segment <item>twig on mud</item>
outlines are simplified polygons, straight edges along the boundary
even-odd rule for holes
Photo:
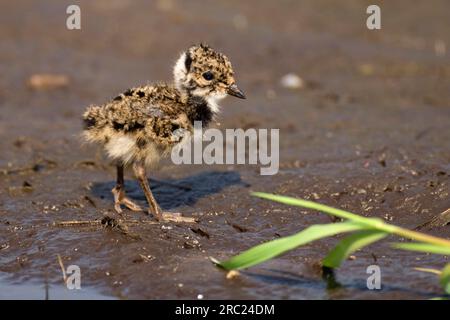
[[[71,226],[90,225],[101,225],[101,221],[99,220],[72,220],[68,221],[61,221],[53,222],[53,225],[56,226]]]
[[[107,215],[101,220],[101,224],[108,228],[108,227],[114,230],[115,229],[119,231],[123,234],[130,237],[138,240],[142,238],[140,236],[139,234],[130,232],[128,227],[125,223],[125,222],[120,219],[117,219],[113,217]]]
[[[159,224],[158,222],[150,221],[128,220],[124,220],[120,219],[107,215],[105,215],[102,219],[98,220],[77,220],[61,221],[57,221],[53,222],[53,226],[67,227],[88,226],[102,226],[106,228],[110,228],[112,230],[116,230],[125,235],[137,240],[141,239],[140,235],[129,231],[128,224]]]
[[[450,208],[435,216],[430,220],[422,224],[414,229],[419,230],[423,228],[432,229],[438,227],[443,227],[449,224],[450,224]]]
[[[61,268],[63,276],[64,284],[67,284],[67,276],[66,274],[64,265],[60,255],[58,253],[57,256],[58,262]]]
[[[152,260],[153,258],[154,257],[150,258],[142,254],[139,254],[139,256],[143,261],[148,262]]]
[[[91,205],[95,208],[97,207],[96,203],[95,202],[92,198],[87,195],[86,194],[83,198]]]
[[[35,165],[31,166],[24,167],[18,168],[6,169],[2,169],[1,168],[0,173],[4,175],[8,175],[18,173],[35,170]]]
[[[103,220],[69,220],[67,221],[57,221],[53,222],[53,226],[70,227],[74,226],[72,227],[87,225],[92,226],[106,224],[101,221]],[[134,220],[125,220],[123,221],[129,224],[149,224],[151,225],[160,223],[153,221],[143,221],[132,219]]]

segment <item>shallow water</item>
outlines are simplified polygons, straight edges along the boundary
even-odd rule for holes
[[[68,290],[63,284],[59,285],[51,284],[39,283],[35,281],[27,281],[18,283],[12,282],[4,274],[0,274],[0,300],[109,300],[114,299],[113,297],[101,294],[95,288],[85,287],[78,289]]]

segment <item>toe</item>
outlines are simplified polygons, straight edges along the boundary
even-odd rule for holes
[[[125,199],[122,199],[122,203],[129,209],[133,211],[142,211],[142,208],[138,205],[134,203],[134,202],[127,198],[123,198]]]
[[[197,222],[195,218],[191,217],[183,217],[181,213],[164,212],[162,215],[162,220],[167,221],[173,222],[188,223],[195,223]]]
[[[122,210],[120,206],[120,203],[116,202],[114,206],[115,211],[120,214],[122,213]]]

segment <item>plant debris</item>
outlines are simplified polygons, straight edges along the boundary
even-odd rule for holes
[[[68,76],[60,74],[34,74],[28,79],[27,84],[31,89],[38,90],[46,90],[67,87],[70,82]]]
[[[418,230],[425,228],[429,230],[438,227],[442,227],[446,226],[450,224],[450,208],[434,217],[430,220],[415,228]]]

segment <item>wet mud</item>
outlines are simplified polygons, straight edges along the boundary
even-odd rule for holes
[[[450,230],[446,212],[450,207],[450,56],[444,44],[450,47],[449,3],[445,1],[422,1],[405,11],[408,1],[383,2],[383,30],[370,32],[365,27],[367,1],[276,1],[79,1],[82,11],[82,31],[69,31],[65,27],[67,1],[15,1],[2,4],[0,40],[0,298],[5,298],[5,290],[16,292],[13,296],[45,298],[46,288],[57,288],[49,298],[65,297],[58,254],[65,266],[80,265],[85,298],[152,299],[164,298],[247,299],[428,299],[443,292],[435,276],[413,270],[417,267],[439,268],[449,261],[445,257],[392,250],[389,245],[390,238],[357,252],[332,277],[324,279],[318,264],[339,237],[322,240],[245,271],[230,280],[208,258],[225,259],[263,241],[293,234],[311,225],[332,221],[324,214],[281,205],[251,197],[249,191],[263,191],[309,199],[446,238]],[[111,189],[114,184],[114,169],[95,147],[80,144],[81,114],[90,103],[101,103],[127,88],[151,81],[171,79],[171,66],[183,48],[203,40],[229,55],[239,82],[248,100],[226,99],[216,128],[280,128],[280,170],[275,176],[261,176],[257,165],[175,165],[167,161],[148,176],[156,198],[164,209],[174,210],[199,219],[197,224],[156,223],[150,216],[125,210],[121,216],[113,212]],[[382,291],[366,289],[366,268],[375,263],[382,269]],[[146,200],[130,173],[126,175],[127,194],[143,206]],[[303,86],[295,90],[281,86],[280,78],[292,72],[302,78]],[[45,77],[31,77],[41,74],[59,75],[51,81]]]

